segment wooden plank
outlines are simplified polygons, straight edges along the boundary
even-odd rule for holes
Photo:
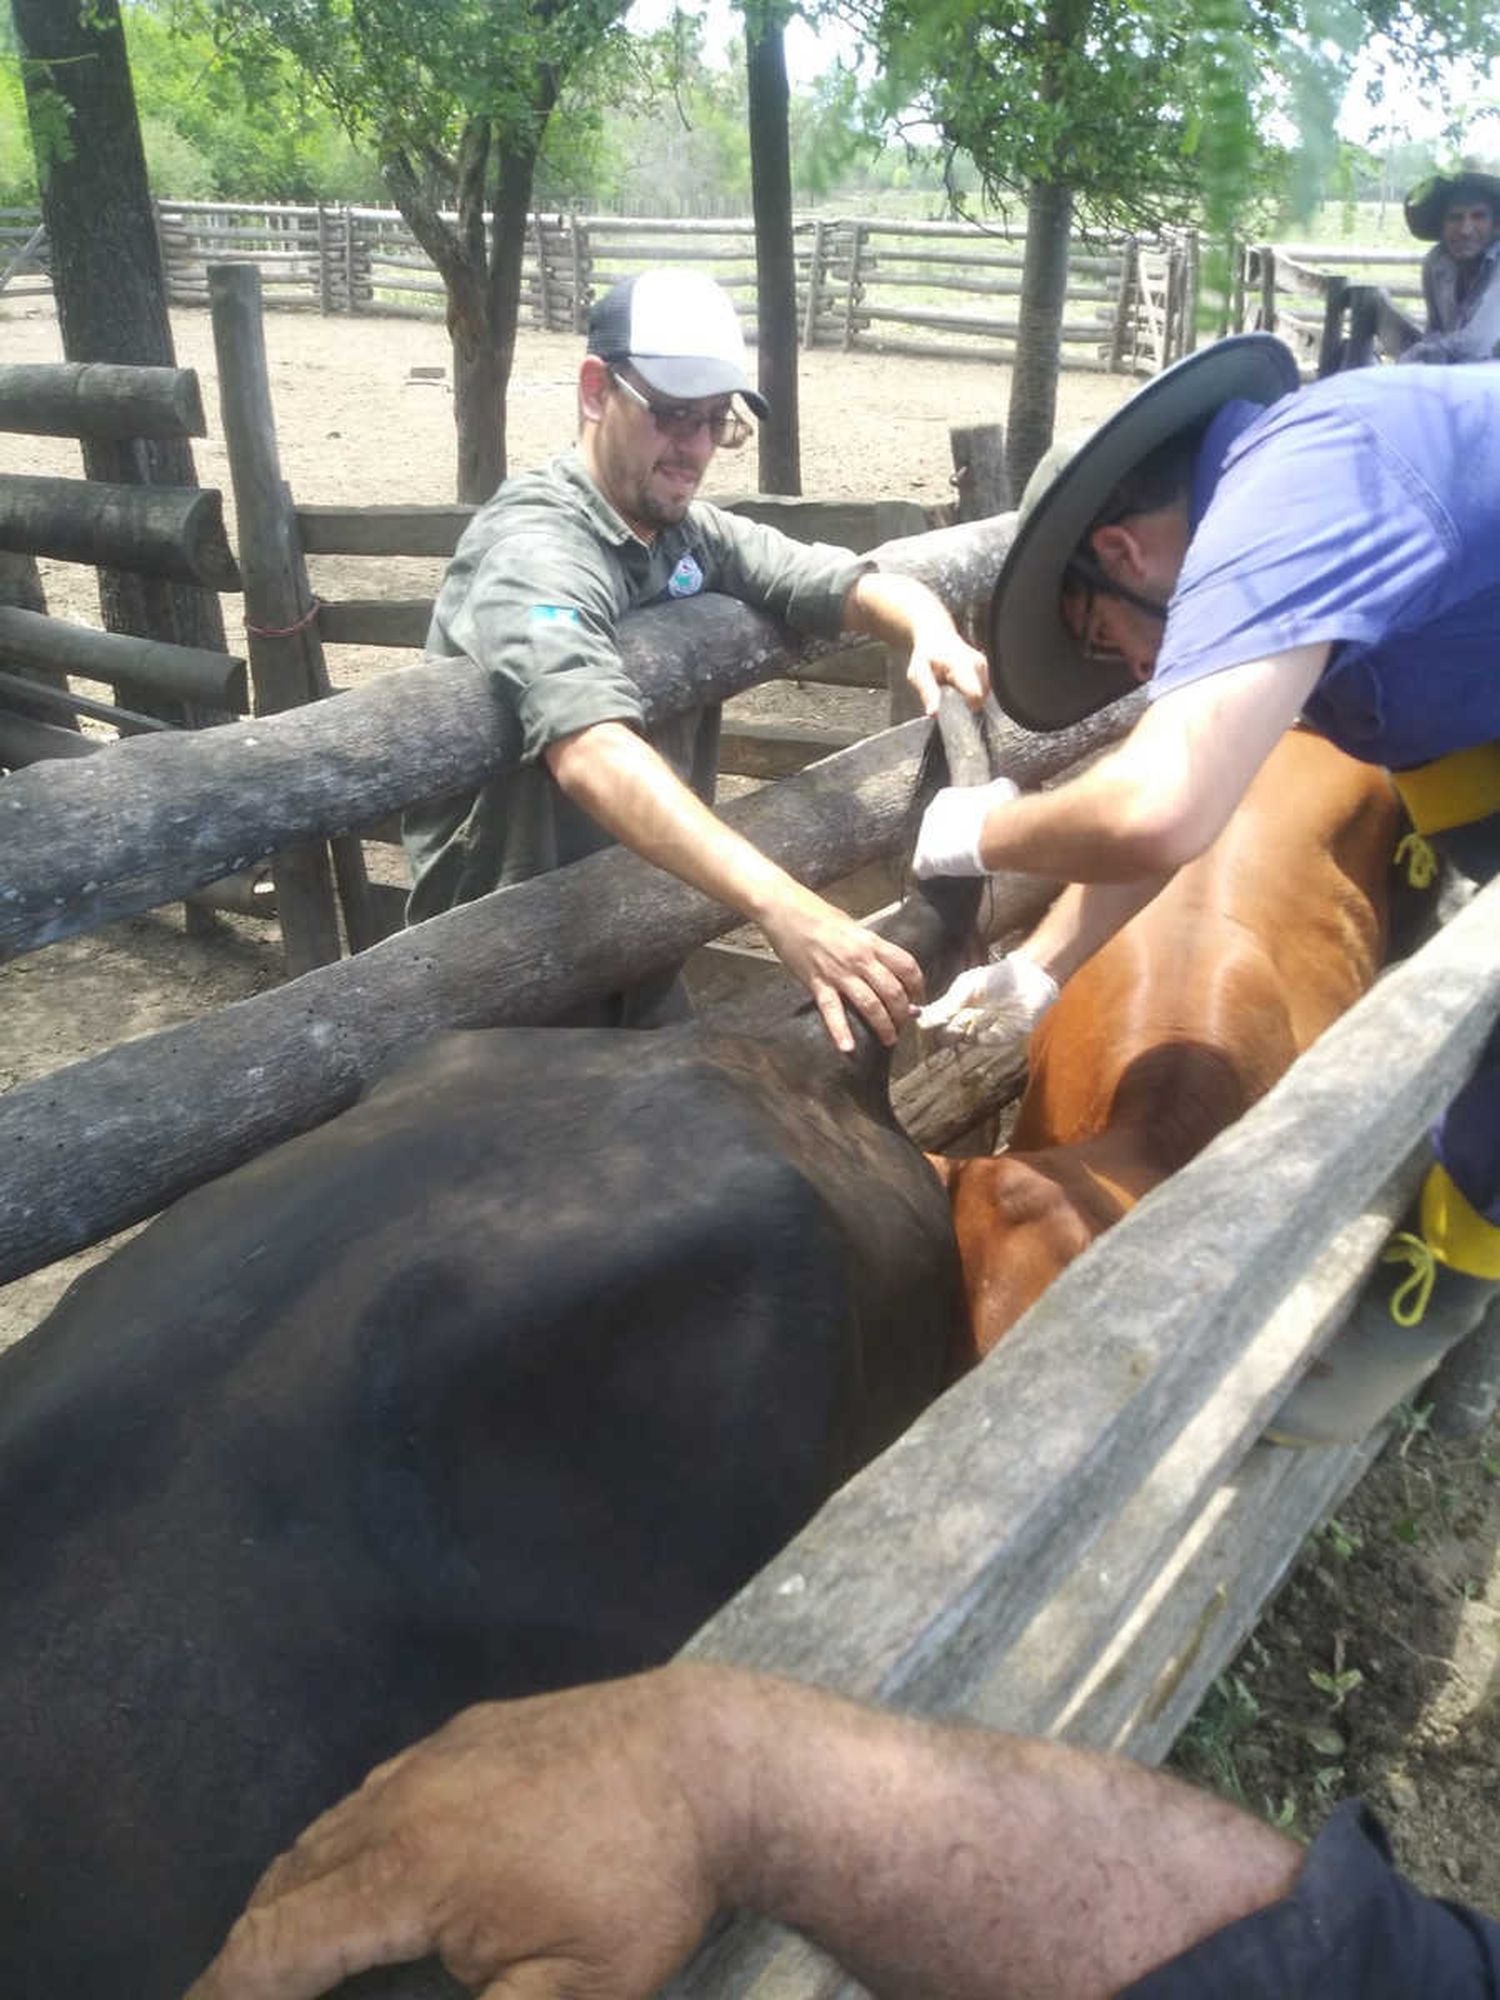
[[[451,556],[459,538],[478,509],[473,505],[456,503],[447,505],[352,507],[334,506],[298,506],[294,513],[304,554],[353,554],[379,556]]]
[[[863,553],[896,538],[921,536],[930,526],[927,510],[918,502],[893,499],[824,501],[754,493],[732,496],[716,503],[728,511],[771,526],[799,542],[824,542]]]
[[[113,362],[1,362],[0,367],[0,430],[13,430],[39,438],[202,438],[208,432],[196,374],[189,368],[129,368]]]
[[[0,547],[93,566],[128,570],[217,590],[238,590],[241,581],[224,530],[221,495],[214,489],[160,485],[136,485],[26,474],[0,474]]]
[[[348,599],[319,605],[317,616],[318,635],[327,643],[422,649],[431,623],[433,599],[408,600]]]
[[[155,716],[144,714],[78,695],[67,688],[57,688],[0,670],[0,702],[24,714],[29,706],[52,716],[69,717],[83,715],[112,724],[123,734],[148,733],[164,730],[172,726]],[[96,741],[91,747],[102,748],[103,744]]]
[[[14,771],[52,760],[86,758],[106,746],[73,730],[0,707],[0,766]]]
[[[7,895],[0,899],[0,951],[24,950],[180,896],[184,891],[318,833],[347,830],[417,800],[458,792],[517,759],[520,745],[515,717],[494,703],[484,672],[465,660],[430,662],[380,677],[354,691],[249,723],[114,745],[83,782],[65,772],[45,789],[33,789],[23,774],[0,791],[0,832],[7,854]],[[627,669],[642,691],[647,721],[722,699],[785,671],[799,659],[785,630],[743,604],[715,595],[631,614],[622,622],[621,647]],[[1013,530],[1013,516],[1004,516],[886,545],[876,553],[883,565],[922,577],[945,601],[962,609],[988,594]],[[1062,769],[1084,736],[1067,733],[1043,741],[1014,733],[1016,769]],[[1092,725],[1106,736],[1124,711],[1120,704]],[[110,828],[108,850],[101,853],[101,826]]]
[[[328,692],[328,678],[315,625],[315,607],[297,545],[290,496],[281,477],[261,319],[259,275],[250,267],[215,264],[210,271],[215,349],[219,365],[221,409],[235,495],[245,591],[245,620],[256,709],[261,718],[294,708]],[[289,976],[338,959],[341,951],[330,859],[322,837],[277,849],[272,868]]]
[[[20,607],[0,604],[0,660],[122,686],[165,699],[242,712],[248,708],[248,686],[244,661],[226,654],[97,630]]]
[[[765,780],[782,778],[859,741],[866,732],[849,727],[736,722],[725,719],[720,728],[719,769],[722,773]]]

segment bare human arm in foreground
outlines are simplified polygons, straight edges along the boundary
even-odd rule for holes
[[[376,1773],[272,1867],[220,1956],[194,1986],[188,2000],[310,2000],[358,1969],[438,1953],[459,1980],[493,2000],[645,2000],[689,1954],[719,1907],[757,1909],[811,1936],[875,1993],[984,2000],[1102,2000],[1222,1926],[1287,1894],[1301,1867],[1298,1846],[1229,1805],[1127,1761],[981,1730],[929,1723],[854,1705],[805,1687],[710,1666],[677,1665],[632,1679],[523,1702],[478,1706]]]

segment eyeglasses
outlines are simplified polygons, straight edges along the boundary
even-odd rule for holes
[[[1070,559],[1064,569],[1064,587],[1080,590],[1083,594],[1077,630],[1081,657],[1089,663],[1116,667],[1126,662],[1120,649],[1091,637],[1094,609],[1099,598],[1116,598],[1164,623],[1168,615],[1166,606],[1109,578],[1092,554],[1078,551]]]
[[[714,447],[730,451],[740,449],[751,435],[751,423],[729,404],[717,409],[706,409],[695,403],[657,402],[614,368],[609,368],[610,378],[628,397],[649,414],[656,429],[677,444],[692,443],[700,428],[706,428]]]

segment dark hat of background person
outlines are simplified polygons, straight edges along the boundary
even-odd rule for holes
[[[1482,201],[1488,205],[1496,222],[1500,225],[1500,178],[1475,170],[1462,169],[1450,175],[1433,175],[1416,184],[1407,195],[1404,206],[1406,223],[1412,234],[1422,241],[1440,241],[1446,211],[1455,204]]]
[[[665,397],[679,402],[737,393],[761,420],[769,416],[769,405],[747,379],[745,342],[733,302],[721,286],[703,273],[665,269],[640,273],[615,284],[591,309],[586,350],[613,365],[629,363],[642,380]]]
[[[1019,507],[1016,534],[1003,564],[991,604],[989,628],[991,674],[996,693],[1007,713],[1027,729],[1047,731],[1065,728],[1130,691],[1137,684],[1127,668],[1088,659],[1061,614],[1065,570],[1119,481],[1172,437],[1206,420],[1225,403],[1240,399],[1268,406],[1300,385],[1297,365],[1289,349],[1275,335],[1256,333],[1221,339],[1187,357],[1150,381],[1097,429],[1062,440],[1042,458],[1028,482]]]

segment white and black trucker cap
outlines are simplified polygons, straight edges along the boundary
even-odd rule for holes
[[[614,364],[628,362],[649,386],[674,400],[690,400],[737,393],[760,419],[769,415],[769,405],[747,379],[745,342],[732,300],[716,282],[702,273],[661,269],[637,274],[614,285],[591,309],[586,351]]]

